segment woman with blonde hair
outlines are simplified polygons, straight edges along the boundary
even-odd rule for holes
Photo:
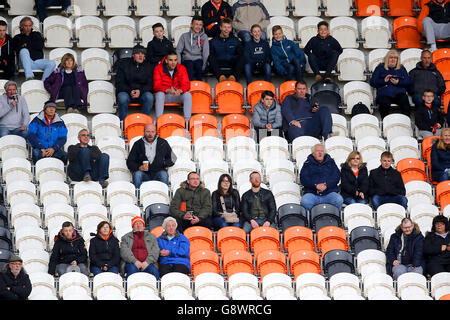
[[[449,176],[450,172],[450,128],[444,128],[441,130],[441,134],[439,138],[433,145],[431,149],[431,172],[433,181],[441,182],[443,181],[450,180]]]
[[[368,172],[366,165],[363,161],[360,152],[356,151],[352,151],[348,156],[346,162],[341,165],[341,195],[344,200],[344,204],[360,203],[367,204],[368,200],[369,183]]]
[[[410,106],[406,90],[411,85],[411,80],[406,69],[400,63],[400,58],[398,52],[393,49],[388,51],[383,61],[375,68],[370,81],[371,86],[377,89],[376,103],[378,104],[381,117],[382,118],[389,114],[391,104],[395,104],[399,105],[402,114],[410,116]]]
[[[79,113],[81,108],[87,106],[88,82],[82,68],[76,64],[74,56],[70,53],[65,53],[61,59],[61,63],[44,82],[44,86],[50,94],[50,100],[54,102],[58,99],[63,99],[67,113]]]

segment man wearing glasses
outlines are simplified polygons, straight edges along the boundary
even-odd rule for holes
[[[67,171],[69,176],[72,181],[83,181],[87,182],[92,181],[98,181],[104,189],[108,184],[107,180],[109,176],[108,169],[109,171],[109,155],[100,151],[100,149],[96,146],[89,145],[90,141],[90,135],[87,129],[83,129],[79,131],[78,137],[79,143],[69,146],[67,155],[69,163]]]
[[[18,256],[12,256],[9,260],[9,264],[1,274],[0,272],[0,300],[26,300],[30,294],[32,290],[32,286],[28,275],[23,268],[23,263],[22,259]]]

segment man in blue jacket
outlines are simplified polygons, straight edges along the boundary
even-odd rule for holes
[[[342,207],[343,199],[339,192],[338,184],[340,180],[340,172],[335,162],[330,155],[325,153],[325,147],[321,144],[316,144],[313,148],[312,154],[308,156],[302,167],[300,174],[300,181],[304,188],[304,194],[301,200],[301,204],[305,209],[309,210],[316,205],[324,203],[335,205],[340,210]]]
[[[56,106],[55,102],[47,101],[44,106],[44,108],[31,122],[28,128],[27,140],[31,144],[32,150],[32,158],[34,163],[35,163],[42,158],[51,157],[57,158],[66,163],[67,155],[63,148],[67,140],[67,129],[64,122],[56,112]]]

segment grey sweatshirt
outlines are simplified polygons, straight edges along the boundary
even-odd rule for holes
[[[30,117],[28,108],[27,104],[25,100],[22,96],[18,96],[18,103],[14,108],[11,104],[11,100],[7,96],[5,92],[4,94],[0,96],[0,127],[5,127],[10,130],[18,128],[22,126],[28,127],[30,121]]]
[[[203,65],[202,69],[204,70],[206,66],[208,60],[209,54],[209,44],[208,37],[203,30],[196,36],[191,30],[185,33],[180,36],[177,46],[176,51],[178,55],[178,60],[180,64],[184,60],[188,60],[192,61],[199,60],[203,60]]]

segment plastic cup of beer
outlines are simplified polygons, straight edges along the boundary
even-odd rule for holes
[[[148,171],[149,165],[149,161],[143,161],[143,164]]]

